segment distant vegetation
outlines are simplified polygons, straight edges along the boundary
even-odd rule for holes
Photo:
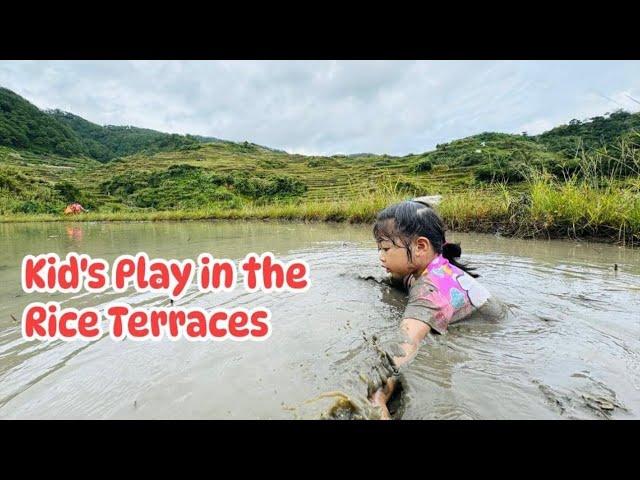
[[[151,172],[143,171],[116,175],[100,184],[101,192],[119,199],[123,204],[135,207],[159,209],[185,209],[204,208],[211,205],[218,205],[228,208],[239,207],[243,200],[269,200],[296,197],[303,194],[307,187],[301,182],[290,177],[282,175],[271,175],[263,178],[245,173],[227,174],[210,173],[200,168],[185,163],[172,166],[165,170]]]
[[[42,111],[23,98],[7,89],[0,87],[0,145],[69,157],[74,156],[85,156],[104,162],[134,153],[145,152],[150,154],[160,151],[175,150],[186,147],[197,147],[201,142],[216,140],[210,138],[169,134],[147,129],[125,126],[100,126],[75,115],[58,110]]]
[[[11,91],[0,87],[0,145],[22,149],[27,149],[35,152],[57,154],[66,156],[81,155],[85,153],[79,138],[70,128],[53,118]]]
[[[618,143],[620,138],[632,136],[634,132],[640,132],[640,114],[633,114],[623,111],[617,111],[607,115],[594,117],[584,121],[575,119],[570,121],[568,125],[559,126],[536,137],[550,149],[560,153],[569,158],[576,157],[582,149],[588,152],[602,148],[609,148]]]
[[[75,115],[57,110],[52,110],[47,114],[52,118],[73,131],[82,147],[82,153],[101,162],[105,162],[115,158],[141,152],[150,154],[162,151],[177,150],[183,148],[197,148],[200,143],[196,137],[186,136],[175,134],[168,134],[152,130],[126,126],[101,126],[87,121]]]

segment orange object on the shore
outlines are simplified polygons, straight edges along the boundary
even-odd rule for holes
[[[67,206],[64,212],[64,214],[78,214],[82,212],[86,212],[86,211],[82,206],[81,204],[77,203],[72,203]]]

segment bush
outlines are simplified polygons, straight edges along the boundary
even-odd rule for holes
[[[12,170],[6,170],[2,169],[4,170],[0,170],[0,189],[5,189],[13,193],[19,193],[21,190],[20,186],[16,182],[17,174]]]
[[[138,207],[145,208],[158,208],[160,201],[160,197],[157,193],[156,189],[152,188],[144,188],[137,191],[131,196],[131,200],[134,205]]]
[[[154,179],[155,177],[147,172],[133,172],[126,174],[117,175],[106,181],[101,183],[100,188],[103,194],[125,197],[132,194],[138,189],[148,187],[150,180]]]
[[[54,191],[67,203],[73,202],[80,201],[82,195],[80,189],[75,186],[67,181],[57,183],[54,187]]]
[[[299,196],[303,194],[307,191],[307,186],[302,182],[291,177],[282,175],[274,175],[270,176],[265,179],[257,177],[249,177],[244,173],[233,178],[233,186],[234,190],[243,195],[255,199],[267,197],[272,198],[282,198]]]
[[[285,168],[286,166],[286,162],[279,160],[272,159],[270,160],[265,160],[262,164],[263,167],[268,169]]]
[[[197,172],[201,171],[200,167],[189,165],[191,164],[179,164],[177,165],[173,165],[168,168],[164,176],[169,178],[195,174]]]
[[[426,172],[431,171],[433,167],[433,162],[432,164],[431,160],[425,159],[423,159],[419,161],[414,165],[413,170],[415,173]]]
[[[35,198],[31,198],[20,202],[15,209],[15,213],[35,214],[48,213],[61,213],[64,206],[60,203],[45,199]]]
[[[423,191],[423,187],[414,183],[410,181],[404,180],[398,180],[392,187],[394,193],[398,194],[419,195]]]
[[[512,164],[507,157],[498,157],[489,163],[478,167],[475,172],[475,179],[482,182],[496,182],[513,183],[523,181],[525,178],[524,171],[526,167],[522,164]]]
[[[328,162],[324,159],[318,158],[312,158],[314,159],[310,159],[307,163],[308,166],[312,168],[317,168],[319,167],[326,166]]]
[[[475,153],[470,153],[462,156],[459,162],[460,166],[471,166],[479,164],[483,162],[486,158],[480,153],[473,152]]]
[[[210,173],[200,167],[184,164],[170,166],[167,170],[148,172],[135,172],[115,176],[101,185],[102,192],[119,198],[127,204],[140,208],[164,209],[181,208],[201,208],[213,205],[234,208],[242,203],[242,196],[253,200],[264,199],[277,199],[297,197],[307,192],[307,186],[294,178],[282,175],[272,175],[266,178],[251,176],[245,171],[220,174]]]

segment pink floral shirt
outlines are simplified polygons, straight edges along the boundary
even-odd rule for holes
[[[442,255],[438,255],[427,267],[421,276],[415,281],[409,290],[409,300],[402,318],[412,318],[425,322],[433,329],[439,333],[445,333],[449,324],[467,317],[489,300],[490,294],[477,280],[459,268],[451,264]]]

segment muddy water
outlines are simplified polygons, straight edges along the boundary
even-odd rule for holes
[[[371,340],[394,335],[404,306],[404,295],[374,281],[382,276],[369,226],[245,222],[195,222],[187,223],[0,224],[0,418],[258,418],[271,419],[376,416],[365,407],[366,382],[376,375],[376,352]],[[403,394],[395,401],[396,419],[633,418],[640,417],[640,252],[606,245],[560,241],[524,241],[477,234],[452,234],[449,240],[462,242],[464,257],[477,266],[483,282],[505,306],[501,315],[471,319],[451,326],[448,335],[429,337],[402,378]],[[72,250],[113,261],[119,254],[146,251],[151,257],[194,258],[201,252],[238,260],[249,252],[273,251],[282,260],[303,258],[311,265],[312,288],[306,293],[247,293],[239,286],[233,292],[202,294],[192,287],[177,304],[204,308],[267,307],[272,311],[272,335],[266,342],[114,342],[107,336],[95,342],[24,342],[18,321],[25,306],[32,301],[58,300],[65,307],[105,307],[113,300],[138,306],[168,306],[168,298],[151,293],[55,294],[24,294],[19,285],[21,258],[27,254],[55,252],[62,257]]]

